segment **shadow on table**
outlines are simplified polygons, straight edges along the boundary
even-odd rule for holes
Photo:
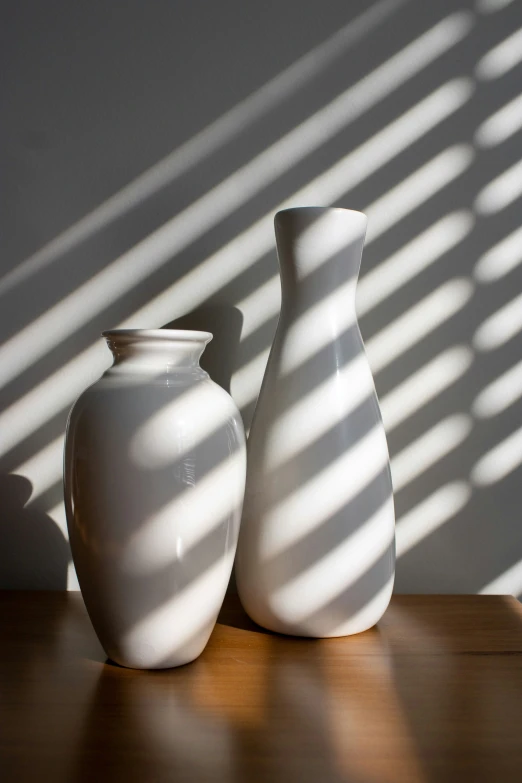
[[[422,781],[416,752],[397,697],[391,658],[386,654],[386,638],[377,627],[352,639],[315,640],[278,636],[253,625],[236,602],[223,610],[207,648],[197,661],[181,668],[155,672],[135,671],[104,665],[85,717],[71,780],[80,781],[124,779],[128,781],[158,780],[231,781],[257,781],[313,783],[340,783],[344,781],[400,783],[411,780]],[[351,645],[350,655],[346,655],[347,643]]]
[[[390,676],[404,723],[404,729],[423,764],[421,781],[432,783],[468,780],[478,783],[495,780],[510,781],[520,780],[521,760],[519,730],[522,720],[522,623],[522,614],[513,598],[505,596],[467,596],[467,613],[455,605],[455,596],[423,596],[423,613],[414,607],[420,596],[400,596],[385,617],[390,653]]]

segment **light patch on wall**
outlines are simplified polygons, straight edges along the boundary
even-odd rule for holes
[[[440,354],[409,377],[402,383],[382,398],[380,405],[386,431],[389,432],[421,408],[465,374],[473,360],[473,352],[465,346],[456,346]]]
[[[12,379],[63,339],[63,322],[76,329],[111,301],[118,298],[172,256],[175,237],[174,222],[170,221],[137,245],[2,346],[0,355],[4,368],[4,384]],[[275,209],[282,209],[297,204],[328,204],[359,183],[464,104],[470,98],[473,88],[470,80],[456,78],[434,92],[280,205]],[[215,291],[241,273],[273,247],[272,212],[265,216],[123,322],[117,328],[154,328],[172,319],[178,312],[181,301],[185,312],[195,308]],[[180,228],[184,236],[193,222],[189,220],[186,226]],[[175,244],[179,251],[179,236]],[[173,220],[178,221],[185,213]]]
[[[65,408],[71,406],[74,400],[90,385],[94,382],[111,363],[110,353],[101,340],[81,353],[40,384],[3,411],[0,415],[0,429],[2,436],[0,443],[0,456],[4,455],[12,448]]]
[[[502,412],[519,399],[522,398],[522,360],[515,365],[482,390],[475,399],[472,405],[472,413],[479,418],[490,418]]]
[[[503,595],[511,595],[517,597],[522,596],[522,559],[521,559],[499,576],[480,590],[480,594]]]
[[[368,231],[366,239],[366,245],[378,237],[401,219],[457,178],[470,166],[474,158],[474,153],[470,145],[455,145],[445,150],[407,177],[364,210],[368,218]]]
[[[443,419],[396,455],[391,461],[391,468],[394,490],[399,491],[425,472],[442,458],[455,449],[467,438],[472,429],[473,423],[471,417],[465,414],[456,414]]]
[[[507,342],[522,330],[522,293],[489,317],[478,327],[473,337],[473,344],[476,349],[482,351],[490,351],[498,348]]]
[[[58,526],[68,541],[68,532],[65,511],[64,503],[61,502],[55,506],[47,511],[48,517],[49,515]]]
[[[473,274],[476,280],[482,283],[489,283],[494,282],[507,274],[517,267],[522,261],[522,226],[510,234],[484,254],[477,262],[474,268]]]
[[[263,376],[270,350],[269,347],[258,354],[234,373],[231,382],[231,389],[234,400],[240,409],[242,409],[257,398],[259,392],[260,382]]]
[[[243,341],[273,317],[279,313],[281,297],[280,275],[275,275],[246,297],[236,304],[237,308],[243,313],[244,320],[241,336],[242,341]]]
[[[363,315],[465,238],[474,226],[473,213],[461,210],[449,214],[431,226],[375,268],[362,276],[357,286],[356,305],[359,316]],[[365,248],[382,233],[408,214],[465,170],[471,161],[466,145],[458,145],[443,152],[363,210],[369,219]],[[236,305],[245,314],[242,335],[243,340],[279,312],[281,293],[279,275],[275,276]]]
[[[446,19],[286,135],[118,258],[22,330],[0,348],[0,361],[4,368],[2,384],[7,383],[65,339],[63,325],[67,322],[69,335],[145,279],[286,171],[323,144],[349,122],[387,95],[391,90],[449,48],[467,32],[471,21],[465,12]],[[327,204],[366,177],[364,166],[374,170],[457,107],[463,99],[463,90],[469,98],[470,82],[456,80],[430,96],[411,110],[420,116],[416,122],[408,112],[350,155],[324,175],[285,202],[287,207],[311,198],[317,204]],[[265,218],[251,228],[255,232],[263,225],[265,253],[272,245],[271,219]],[[140,313],[141,327],[150,309],[150,304]],[[154,325],[159,325],[157,311],[162,297],[157,297]],[[330,190],[329,194],[310,193],[310,189]],[[450,88],[454,94],[440,101]],[[160,320],[172,320],[172,304],[169,315]],[[131,320],[131,326],[139,321],[136,314]],[[185,311],[192,305],[190,300],[185,305]],[[198,295],[194,308],[202,300]],[[405,123],[411,127],[401,131]],[[338,178],[342,174],[342,187]]]
[[[471,488],[466,482],[456,481],[441,487],[396,521],[396,553],[398,558],[402,556],[449,520],[455,517],[458,513],[467,503],[471,497]]]
[[[515,32],[499,44],[493,48],[485,55],[481,59],[477,64],[475,71],[476,77],[481,80],[492,80],[501,77],[522,61],[522,28]]]
[[[55,522],[67,540],[69,540],[64,506],[63,502],[61,502],[46,512],[49,517]],[[72,560],[68,563],[67,574],[67,590],[80,590],[79,584],[74,565]]]
[[[470,79],[454,79],[442,86],[339,161],[328,170],[278,205],[267,215],[210,257],[138,311],[123,324],[121,328],[129,328],[137,325],[162,323],[171,320],[180,301],[184,303],[184,308],[188,310],[197,306],[214,292],[258,260],[273,247],[273,212],[297,205],[331,204],[376,171],[466,103],[472,95],[473,87]]]
[[[522,126],[522,94],[516,97],[480,125],[475,134],[474,140],[478,146],[487,147],[492,147],[501,143],[518,131]]]
[[[396,319],[384,329],[366,342],[366,349],[371,367],[375,374],[390,364],[406,351],[464,307],[468,302],[473,294],[473,287],[469,281],[463,278],[456,278],[445,283],[423,299]]]
[[[485,14],[494,13],[501,10],[511,4],[515,0],[477,0],[475,6],[476,12]]]
[[[265,114],[274,109],[286,98],[308,83],[313,78],[334,62],[336,58],[385,20],[403,4],[405,0],[381,0],[340,29],[331,37],[314,48],[257,90],[131,182],[90,213],[84,217],[23,262],[0,280],[0,294],[3,294],[58,257],[73,248],[171,183],[241,134]],[[456,29],[460,17],[456,15]]]
[[[471,479],[473,483],[479,486],[487,486],[495,483],[503,479],[522,465],[522,427],[514,432],[482,457],[476,464],[471,473]]]
[[[477,213],[485,215],[497,213],[509,205],[522,195],[522,159],[504,172],[481,190],[475,200],[473,207]]]
[[[61,435],[24,463],[11,471],[12,473],[22,475],[30,481],[32,485],[31,503],[40,496],[47,490],[55,484],[61,481],[63,466],[63,448],[64,440],[63,435]]]
[[[449,214],[435,223],[361,278],[358,285],[356,295],[356,309],[359,316],[365,315],[373,308],[386,299],[403,285],[424,270],[467,236],[474,225],[473,217],[466,210]]]
[[[408,310],[366,342],[366,352],[374,374],[383,369],[418,342],[464,307],[473,294],[473,286],[466,280],[457,278],[444,284]],[[259,391],[259,386],[268,356],[269,351],[263,351],[234,373],[232,380],[232,389],[234,398],[240,408],[254,401]],[[426,243],[427,250],[432,253],[434,247]]]
[[[450,82],[437,90],[404,115],[318,178],[309,186],[293,195],[280,209],[304,200],[304,193],[317,189],[317,203],[328,203],[344,190],[350,181],[349,169],[354,166],[353,177],[358,180],[365,177],[356,156],[362,148],[366,167],[365,172],[369,174],[466,102],[472,89],[468,80],[460,79]],[[137,324],[143,328],[156,326],[171,320],[181,300],[187,310],[197,306],[213,292],[249,266],[273,246],[272,231],[272,213],[252,226],[120,325],[120,328],[129,328]],[[0,415],[0,426],[4,428],[0,453],[4,453],[63,408],[71,404],[86,386],[93,382],[110,363],[110,357],[104,346],[97,343],[79,355]],[[254,382],[259,385],[260,374]]]

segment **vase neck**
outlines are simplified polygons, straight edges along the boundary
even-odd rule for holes
[[[349,290],[352,282],[353,300],[360,266],[367,223],[367,217],[362,213],[350,210],[331,208],[304,207],[280,211],[275,217],[275,228],[283,294],[303,296],[317,301],[341,286]]]
[[[208,375],[200,368],[199,361],[206,345],[213,337],[210,333],[204,332],[158,329],[160,330],[115,330],[102,333],[114,358],[114,362],[107,374],[112,375],[136,374],[158,376],[169,375],[174,372],[183,371],[203,377]]]

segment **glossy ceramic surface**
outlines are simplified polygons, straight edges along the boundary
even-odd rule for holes
[[[65,497],[70,542],[79,582],[93,625],[108,656],[116,662],[133,668],[164,668],[189,662],[201,653],[211,633],[228,584],[236,548],[244,490],[246,459],[244,434],[239,412],[229,395],[214,383],[199,365],[199,358],[212,334],[201,332],[163,330],[125,330],[103,333],[114,356],[114,365],[76,401],[68,421],[65,458]]]
[[[298,208],[277,213],[275,223],[282,284],[281,314],[248,441],[248,473],[242,525],[236,564],[237,586],[244,607],[254,621],[267,628],[289,634],[320,637],[348,635],[365,630],[378,622],[390,600],[394,577],[394,509],[387,445],[372,377],[356,319],[355,294],[367,222],[365,214],[349,210],[324,208]]]

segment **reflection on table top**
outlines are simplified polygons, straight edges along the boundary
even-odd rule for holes
[[[326,640],[286,638],[265,632],[247,619],[234,595],[228,597],[206,650],[197,661],[182,668],[153,672],[130,671],[107,662],[94,634],[78,593],[0,592],[0,775],[3,781],[111,781],[284,782],[431,783],[435,781],[522,781],[522,607],[514,598],[493,596],[396,596],[379,626],[359,636]]]

